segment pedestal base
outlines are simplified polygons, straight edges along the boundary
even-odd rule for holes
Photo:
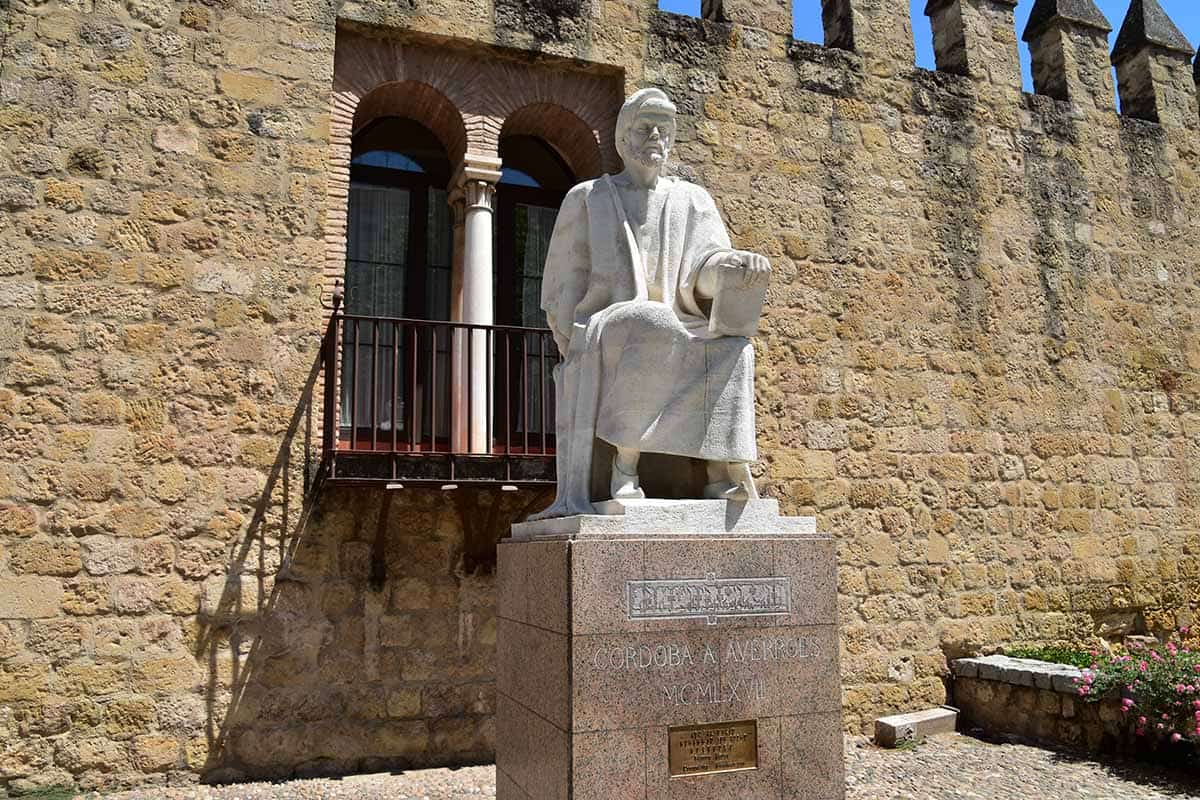
[[[687,501],[686,527],[711,531],[650,532],[637,536],[637,513],[628,513],[620,527],[609,517],[575,517],[514,526],[514,537],[499,545],[499,592],[497,746],[497,797],[501,800],[770,799],[841,800],[844,790],[834,542],[811,532],[811,520],[779,518],[771,500],[750,510],[760,534],[741,523],[748,509],[729,508],[724,501]],[[652,512],[658,526],[670,511],[661,507]]]

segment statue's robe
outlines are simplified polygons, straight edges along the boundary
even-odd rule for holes
[[[711,197],[702,187],[674,178],[661,179],[648,210],[647,241],[639,243],[613,180],[607,176],[575,186],[564,199],[552,234],[543,277],[542,304],[563,360],[554,370],[557,404],[557,498],[539,518],[593,512],[591,482],[596,439],[641,451],[706,460],[747,462],[756,460],[753,384],[753,349],[747,337],[720,336],[709,331],[708,301],[695,292],[700,269],[711,259],[731,250],[728,234]]]

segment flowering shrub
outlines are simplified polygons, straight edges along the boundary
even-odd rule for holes
[[[1176,743],[1187,740],[1200,745],[1200,651],[1185,642],[1190,630],[1184,628],[1166,644],[1148,646],[1135,643],[1109,655],[1099,655],[1077,683],[1078,694],[1086,700],[1095,701],[1119,695],[1127,725],[1136,736],[1170,741]]]

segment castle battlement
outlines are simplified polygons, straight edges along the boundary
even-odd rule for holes
[[[1200,122],[1194,76],[1200,72],[1189,43],[1155,0],[1133,0],[1124,19],[1113,52],[1108,51],[1107,36],[1113,26],[1092,0],[1037,0],[1021,38],[1031,51],[1035,93],[1105,112],[1113,108],[1114,89],[1110,65],[1116,68],[1121,114],[1174,127],[1195,128]],[[704,3],[701,18],[680,17],[644,3],[526,3],[509,7],[503,0],[495,5],[496,39],[519,49],[623,65],[635,54],[624,48],[609,49],[605,31],[614,26],[624,30],[622,38],[651,42],[666,32],[687,34],[691,38],[648,54],[686,67],[706,59],[688,51],[697,47],[730,48],[761,46],[773,55],[782,47],[813,61],[817,55],[802,42],[792,42],[793,8],[788,0],[715,0]],[[937,71],[966,77],[991,89],[989,102],[996,103],[1006,93],[1014,103],[1021,90],[1018,41],[1014,33],[1015,0],[929,0],[924,10],[931,22]],[[825,48],[856,54],[857,58],[841,59],[831,53],[825,67],[841,63],[842,78],[825,82],[843,92],[861,78],[894,79],[914,73],[909,10],[902,4],[860,0],[821,0]],[[344,18],[392,25],[400,15],[367,2],[351,2],[343,10]]]

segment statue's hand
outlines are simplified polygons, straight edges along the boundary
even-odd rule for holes
[[[728,253],[721,257],[717,264],[718,267],[741,270],[743,275],[743,286],[747,287],[761,285],[765,285],[769,280],[771,269],[769,262],[766,257],[752,252],[736,250]]]

